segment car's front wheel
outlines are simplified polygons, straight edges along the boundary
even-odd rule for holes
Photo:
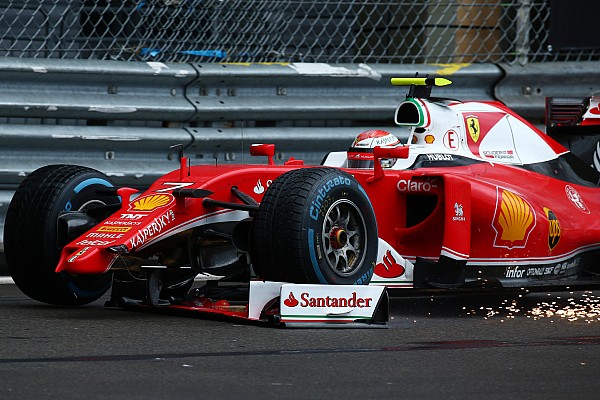
[[[4,234],[5,255],[9,271],[18,288],[31,298],[42,302],[59,305],[80,305],[92,302],[104,294],[110,286],[112,274],[108,273],[98,276],[70,276],[65,273],[55,273],[62,248],[71,238],[58,235],[57,221],[63,212],[78,211],[84,214],[95,207],[119,203],[118,197],[98,194],[98,189],[104,189],[113,185],[105,175],[93,169],[70,165],[51,165],[39,169],[31,173],[19,186],[7,210]],[[100,222],[89,217],[90,224]]]
[[[252,265],[260,277],[267,280],[301,283],[344,284],[368,284],[371,278],[377,254],[377,229],[375,216],[370,202],[364,190],[352,176],[343,171],[331,168],[303,168],[285,173],[273,182],[264,196],[253,222],[252,237]]]

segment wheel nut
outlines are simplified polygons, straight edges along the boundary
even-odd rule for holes
[[[339,227],[336,227],[331,230],[330,235],[330,239],[331,247],[335,249],[339,249],[345,246],[347,242],[348,238],[347,234],[344,229],[343,229]]]

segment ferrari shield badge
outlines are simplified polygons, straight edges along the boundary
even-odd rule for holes
[[[480,137],[480,127],[479,120],[477,116],[472,116],[472,115],[466,117],[467,128],[470,135],[474,142],[477,143]]]

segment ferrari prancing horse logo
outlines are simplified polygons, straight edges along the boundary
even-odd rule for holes
[[[467,128],[470,135],[474,142],[477,143],[480,137],[480,127],[479,120],[477,116],[476,116],[471,115],[466,117]]]

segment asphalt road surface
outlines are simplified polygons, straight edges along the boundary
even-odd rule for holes
[[[414,399],[569,399],[598,398],[600,387],[600,304],[595,292],[542,293],[525,296],[495,296],[391,298],[390,321],[388,329],[280,329],[214,320],[143,313],[104,308],[102,300],[81,308],[59,308],[38,303],[25,297],[14,285],[4,284],[0,286],[0,399],[271,399],[397,398]]]

